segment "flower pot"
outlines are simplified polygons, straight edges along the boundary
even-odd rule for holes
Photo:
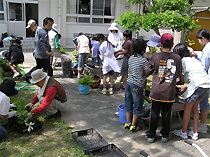
[[[85,95],[89,94],[89,87],[91,86],[87,85],[79,85],[78,89],[81,95]]]

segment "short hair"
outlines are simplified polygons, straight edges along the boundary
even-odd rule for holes
[[[81,32],[78,34],[79,36],[84,35],[84,34],[85,33]]]
[[[98,40],[96,41],[103,40],[104,41],[105,40],[105,36],[102,34],[98,34],[96,39]]]
[[[20,40],[17,38],[13,38],[10,40],[10,44],[13,44],[11,45],[15,44],[19,44],[20,45],[21,44],[21,40]]]
[[[132,39],[132,32],[130,30],[126,30],[123,32],[123,36],[127,38],[129,37],[129,39]]]
[[[197,32],[196,37],[198,39],[202,39],[202,37],[208,39],[209,41],[210,36],[209,31],[206,29],[201,29]]]
[[[177,44],[174,48],[173,51],[173,52],[179,55],[181,58],[186,57],[190,57],[190,53],[187,47],[185,47],[187,46],[182,43]]]
[[[161,43],[164,49],[165,48],[172,48],[171,42],[168,40],[167,41],[166,39],[165,44]]]
[[[52,21],[50,22],[54,23],[54,20],[50,17],[46,17],[43,21],[43,26],[44,26],[48,24],[48,21]]]
[[[146,47],[147,45],[145,41],[146,40],[140,39],[134,39],[136,40],[132,41],[133,51],[134,54],[140,54],[142,57],[142,54],[143,56],[142,51],[145,52],[146,51]]]

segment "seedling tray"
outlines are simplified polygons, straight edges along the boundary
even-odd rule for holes
[[[97,149],[91,150],[90,151],[90,156],[93,157],[127,157],[127,155],[122,152],[118,147],[113,144],[108,144],[110,145],[107,145],[103,147]]]
[[[89,154],[89,152],[90,150],[100,148],[104,146],[108,145],[108,144],[104,139],[95,129],[91,128],[89,129],[78,131],[72,132],[72,137],[77,143],[84,152],[84,154]]]

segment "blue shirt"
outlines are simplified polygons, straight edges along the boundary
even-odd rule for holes
[[[100,43],[98,41],[94,40],[93,41],[92,39],[91,44],[93,48],[92,47],[93,54],[93,58],[96,58],[98,56],[99,52]]]
[[[208,42],[203,49],[202,54],[198,56],[199,61],[201,62],[204,68],[208,75],[209,75],[210,61],[210,42]]]

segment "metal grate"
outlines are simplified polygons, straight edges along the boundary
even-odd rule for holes
[[[96,149],[90,151],[90,156],[93,157],[127,157],[127,155],[123,153],[120,149],[113,144],[108,144],[110,145],[107,145],[103,147]]]
[[[89,151],[93,149],[101,148],[102,147],[108,145],[108,144],[104,139],[95,129],[91,128],[89,129],[78,131],[72,132],[72,137],[77,143],[84,152],[85,154],[89,154]]]

